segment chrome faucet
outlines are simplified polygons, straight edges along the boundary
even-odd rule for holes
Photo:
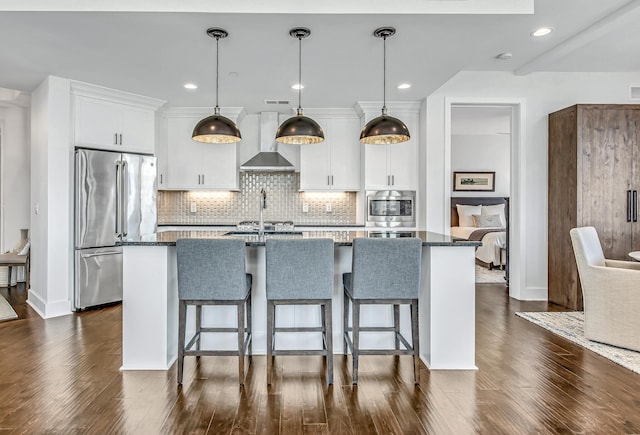
[[[265,235],[264,234],[265,227],[264,225],[264,221],[263,210],[267,208],[266,201],[266,191],[262,187],[260,194],[260,204],[259,209],[260,207],[259,224],[259,228],[258,232],[259,236]]]

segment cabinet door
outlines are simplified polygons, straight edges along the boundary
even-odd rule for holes
[[[364,145],[365,161],[365,190],[387,190],[389,186],[389,181],[387,165],[388,155],[387,157],[389,145]]]
[[[390,188],[394,190],[417,190],[417,157],[416,140],[413,138],[409,141],[397,144],[388,145],[388,173],[390,176]]]
[[[202,168],[201,172],[203,178],[201,188],[218,189],[226,189],[233,190],[238,188],[239,171],[237,165],[237,149],[236,144],[214,144],[202,143],[201,146],[201,160]]]
[[[593,226],[597,229],[605,257],[613,259],[628,259],[627,255],[632,249],[632,223],[627,220],[628,207],[627,192],[636,188],[632,184],[633,162],[633,153],[637,140],[632,110],[624,110],[603,107],[581,109],[579,121],[581,134],[581,145],[579,162],[582,166],[578,183],[579,218],[583,221],[579,224]]]
[[[116,138],[119,116],[116,104],[108,101],[79,96],[74,97],[75,129],[75,145],[112,150],[121,148],[116,142]]]
[[[144,153],[154,153],[155,139],[155,112],[151,110],[125,105],[118,105],[120,120],[120,126],[117,130],[118,134],[122,134],[120,146],[122,146],[123,150]]]
[[[322,190],[326,191],[331,189],[330,176],[331,176],[330,167],[331,144],[334,139],[330,120],[324,119],[314,119],[319,123],[323,130],[325,135],[325,141],[316,144],[300,145],[300,190]]]
[[[177,189],[196,188],[201,188],[201,143],[195,141],[191,138],[194,125],[198,121],[191,118],[184,118],[169,118],[167,124],[167,136],[168,140],[167,147],[168,163],[167,161],[168,177],[168,183],[167,188]]]
[[[331,132],[330,167],[332,179],[332,189],[336,190],[353,191],[358,191],[360,188],[360,145],[359,141],[360,127],[360,123],[359,119],[348,119],[332,119],[331,124]]]

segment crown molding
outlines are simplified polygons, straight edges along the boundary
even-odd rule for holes
[[[118,103],[128,104],[153,110],[157,110],[164,105],[166,101],[154,98],[126,92],[101,86],[72,80],[70,81],[71,91],[73,95],[83,96]]]

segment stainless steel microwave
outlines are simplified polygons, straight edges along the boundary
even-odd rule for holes
[[[367,191],[366,195],[367,209],[367,226],[396,227],[415,227],[416,223],[415,212],[415,191]]]

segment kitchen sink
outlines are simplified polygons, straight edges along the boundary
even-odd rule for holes
[[[266,236],[283,236],[290,235],[292,236],[304,234],[300,231],[265,231],[264,234]],[[243,231],[233,230],[235,231],[230,231],[224,234],[226,236],[256,236],[259,234],[258,231]]]

